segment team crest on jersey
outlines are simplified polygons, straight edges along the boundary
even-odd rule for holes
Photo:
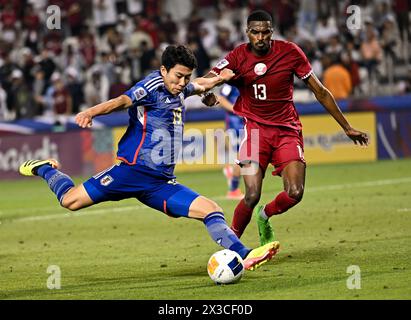
[[[133,93],[134,93],[136,100],[140,100],[141,99],[147,95],[147,91],[142,87],[138,87]]]
[[[176,185],[179,183],[175,180],[177,179],[172,179],[167,182],[167,183],[172,185]]]
[[[267,69],[267,66],[263,63],[260,63],[256,64],[254,68],[254,72],[258,75],[262,75],[266,73]]]
[[[228,65],[229,63],[226,59],[222,59],[224,60],[219,61],[216,66],[216,68],[221,69],[222,69]]]
[[[100,179],[100,184],[103,186],[107,186],[112,182],[113,182],[114,179],[109,175],[108,174],[106,175]]]

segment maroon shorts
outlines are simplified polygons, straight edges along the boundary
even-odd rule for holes
[[[245,136],[240,146],[239,155],[239,159],[240,165],[251,161],[258,163],[264,172],[270,162],[276,169],[271,173],[274,175],[281,175],[281,172],[287,164],[293,161],[300,161],[305,164],[303,138],[301,130],[296,130],[288,127],[272,126],[257,123],[251,120],[247,119],[245,126]]]

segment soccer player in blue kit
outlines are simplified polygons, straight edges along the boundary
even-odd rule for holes
[[[244,136],[244,119],[233,112],[233,108],[236,101],[240,94],[239,90],[235,87],[225,83],[221,88],[218,95],[218,104],[226,110],[225,123],[225,128],[228,135],[230,144],[228,146],[230,156],[238,154],[240,143]],[[226,199],[241,200],[244,196],[239,187],[241,177],[240,170],[240,166],[227,164],[224,168],[223,172],[227,179],[229,189],[226,195]],[[235,159],[229,159],[229,163],[234,163]]]
[[[116,201],[128,198],[135,198],[148,206],[174,217],[186,217],[202,220],[212,239],[223,247],[237,252],[244,259],[244,265],[247,270],[253,270],[269,260],[275,255],[280,244],[276,241],[254,249],[247,248],[227,225],[221,208],[213,201],[176,182],[174,172],[175,162],[181,146],[185,114],[184,99],[188,96],[205,92],[233,78],[234,74],[230,69],[223,70],[218,77],[190,79],[193,71],[197,66],[197,61],[192,52],[184,46],[171,45],[166,48],[162,55],[160,70],[154,71],[123,94],[118,97],[99,104],[77,114],[76,123],[83,128],[91,127],[93,117],[128,108],[129,126],[119,143],[117,156],[119,163],[92,177],[82,184],[75,186],[71,178],[60,171],[58,162],[53,159],[25,161],[19,168],[20,174],[28,176],[39,176],[45,180],[63,207],[75,211],[105,201]]]

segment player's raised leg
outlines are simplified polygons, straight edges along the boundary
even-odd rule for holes
[[[209,234],[216,243],[225,248],[237,252],[244,260],[245,269],[249,270],[253,270],[270,260],[277,252],[279,248],[279,242],[273,242],[251,250],[244,245],[226,223],[222,209],[213,201],[202,196],[199,196],[191,203],[188,216],[191,218],[200,219],[204,222]]]
[[[302,200],[305,182],[305,163],[298,161],[292,161],[284,167],[281,173],[282,179],[283,179],[284,191],[278,194],[274,200],[264,206],[259,206],[256,211],[256,216],[260,239],[262,245],[269,242],[274,241],[275,237],[271,225],[268,220],[271,216],[283,213],[297,204]]]
[[[92,205],[93,202],[82,185],[75,186],[73,181],[69,176],[58,170],[60,164],[54,159],[49,159],[47,160],[29,160],[25,162],[20,166],[19,171],[22,175],[29,176],[38,176],[44,179],[53,193],[55,193],[58,200],[63,207],[73,211]]]

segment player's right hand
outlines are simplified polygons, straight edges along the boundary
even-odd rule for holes
[[[75,118],[75,122],[82,128],[92,127],[92,118],[91,114],[87,111],[83,111],[79,113],[78,113]]]
[[[226,68],[222,70],[219,75],[224,81],[228,81],[232,79],[235,75],[235,73],[230,69]]]

